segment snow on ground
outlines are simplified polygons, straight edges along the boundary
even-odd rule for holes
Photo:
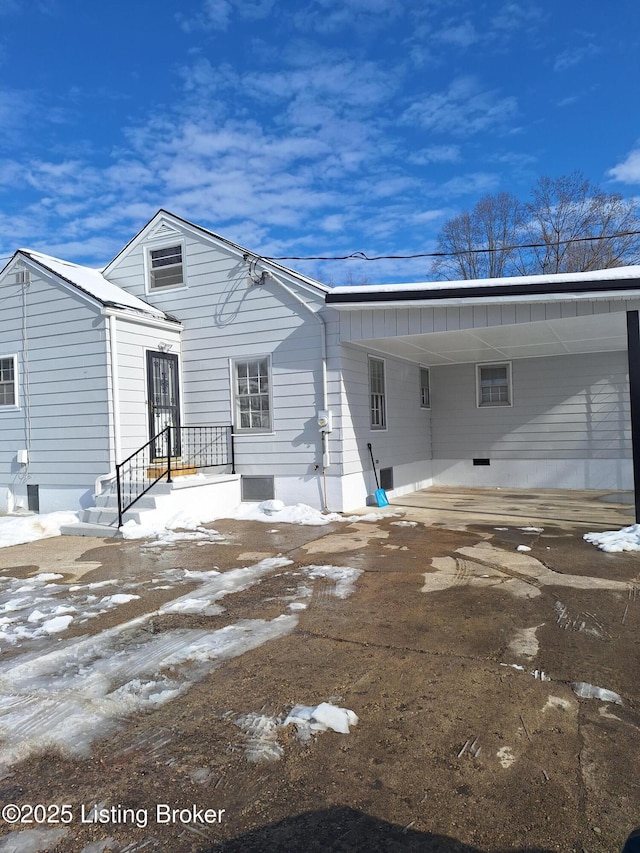
[[[397,517],[398,513],[390,511],[372,512],[359,515],[344,516],[334,512],[325,513],[301,503],[287,507],[282,501],[271,500],[255,504],[241,504],[225,516],[213,515],[204,508],[198,514],[193,511],[163,514],[156,512],[141,515],[143,522],[128,521],[120,528],[123,538],[130,540],[145,539],[151,540],[144,547],[172,546],[179,542],[192,541],[199,545],[211,543],[224,543],[227,539],[215,530],[206,528],[202,525],[218,520],[222,517],[238,520],[250,520],[268,523],[284,523],[319,526],[335,522],[371,522],[390,517]],[[60,535],[61,526],[79,522],[79,513],[66,511],[24,516],[0,516],[0,548]],[[415,522],[401,522],[407,526],[413,526]]]
[[[197,541],[199,545],[208,542],[224,542],[225,538],[213,530],[209,530],[201,525],[218,520],[222,517],[236,520],[255,521],[272,524],[277,523],[323,526],[333,522],[371,522],[378,521],[382,518],[397,517],[398,513],[387,511],[365,513],[361,515],[344,516],[334,512],[323,512],[303,503],[288,506],[278,500],[270,500],[259,503],[243,503],[224,516],[208,516],[205,511],[199,515],[181,513],[159,519],[145,521],[143,514],[141,524],[131,521],[126,523],[121,529],[124,539],[155,539],[148,545],[171,545],[179,541]],[[273,529],[267,532],[278,532]],[[185,533],[176,530],[193,532]],[[413,521],[406,525],[414,525]]]
[[[153,581],[142,581],[124,578],[114,580],[83,584],[62,582],[63,575],[55,573],[40,573],[26,579],[4,575],[0,577],[0,651],[8,645],[14,647],[21,646],[30,641],[37,643],[51,634],[63,632],[73,624],[82,625],[122,605],[140,598],[139,594],[130,590],[153,586]],[[183,570],[170,570],[162,576],[173,584],[181,582],[185,574]],[[110,592],[105,588],[117,586],[120,592]]]
[[[324,578],[335,581],[335,586],[333,592],[334,597],[344,599],[353,594],[355,583],[363,570],[346,567],[325,566],[312,565],[304,567],[303,571],[310,579],[320,578]]]
[[[619,530],[584,534],[583,538],[603,551],[607,552],[640,551],[640,524],[634,524]]]
[[[343,734],[348,734],[351,726],[358,724],[358,716],[351,710],[335,706],[327,701],[315,706],[295,705],[284,720],[280,717],[253,713],[241,715],[233,722],[244,731],[246,741],[245,754],[248,761],[254,763],[278,761],[284,754],[284,750],[278,741],[278,730],[291,724],[295,724],[298,740],[309,741],[314,734],[330,730]]]
[[[31,542],[39,539],[59,536],[61,526],[75,523],[79,521],[78,513],[65,511],[36,515],[14,516],[0,516],[0,547],[4,547]]]
[[[292,723],[296,725],[299,737],[304,740],[308,740],[312,732],[331,730],[338,733],[348,734],[351,726],[355,726],[359,720],[358,716],[351,710],[335,706],[330,703],[324,702],[316,706],[295,705],[284,722],[285,726]]]
[[[0,839],[0,853],[39,853],[50,850],[63,838],[67,835],[68,830],[64,828],[38,828],[11,832]]]
[[[215,630],[180,628],[150,633],[149,621],[164,614],[218,615],[224,611],[217,601],[259,583],[264,577],[285,568],[299,579],[292,595],[282,595],[283,610],[312,596],[314,580],[327,579],[336,582],[333,594],[343,599],[351,592],[361,570],[333,566],[307,567],[293,571],[290,559],[279,556],[225,572],[167,569],[152,579],[118,578],[118,593],[108,589],[113,582],[64,584],[60,574],[43,574],[27,579],[0,577],[0,623],[3,641],[13,647],[14,655],[0,663],[0,774],[33,752],[53,747],[70,754],[86,754],[95,738],[107,736],[128,715],[146,711],[184,694],[195,683],[224,661],[292,632],[299,621],[289,610],[269,621],[257,618],[242,619]],[[175,588],[177,596],[156,610],[90,636],[64,640],[64,630],[143,596],[144,591]],[[197,584],[196,589],[179,595],[184,584]]]

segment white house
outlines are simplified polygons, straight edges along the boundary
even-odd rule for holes
[[[244,500],[272,498],[340,511],[362,506],[376,487],[368,444],[381,471],[383,487],[395,495],[433,484],[628,489],[633,486],[627,328],[627,313],[640,309],[640,266],[587,273],[479,281],[330,288],[162,210],[101,272],[21,249],[0,272],[0,513],[24,507],[42,511],[93,506],[96,489],[110,486],[117,465],[146,445],[131,480],[164,476],[163,464],[185,469],[202,464],[206,475],[232,470]],[[199,455],[193,448],[214,445],[219,456]]]

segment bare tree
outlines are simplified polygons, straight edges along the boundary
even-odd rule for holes
[[[607,193],[591,183],[579,172],[557,178],[541,177],[533,187],[530,201],[523,204],[513,195],[506,193],[483,197],[470,212],[461,213],[443,226],[438,238],[438,251],[447,254],[435,260],[430,270],[433,276],[450,280],[501,277],[513,274],[535,274],[573,272],[601,269],[640,262],[640,220],[635,204],[616,193]]]
[[[555,273],[585,271],[608,268],[637,262],[640,257],[640,235],[632,233],[640,230],[640,223],[634,203],[615,193],[606,193],[594,185],[578,171],[558,178],[543,177],[539,179],[532,191],[531,201],[526,205],[527,221],[524,234],[526,242],[538,245],[527,252],[526,273]]]
[[[518,243],[524,223],[524,208],[520,201],[511,193],[501,193],[494,196],[488,195],[479,200],[472,211],[462,213],[445,223],[438,237],[437,251],[444,254],[433,262],[431,273],[437,277],[452,280],[501,277],[517,273],[517,253],[509,247]]]

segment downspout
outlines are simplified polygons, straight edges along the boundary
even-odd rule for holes
[[[113,470],[96,478],[94,486],[94,498],[102,492],[105,483],[112,481],[118,476],[116,467],[122,457],[120,423],[120,402],[119,385],[116,317],[114,313],[108,313],[107,333],[109,345],[109,365],[111,385],[113,428]]]
[[[328,411],[327,349],[327,333],[325,319],[316,311],[293,290],[271,271],[267,269],[266,274],[277,283],[296,301],[304,308],[319,322],[321,329],[321,355],[322,377],[322,408]],[[330,464],[330,460],[328,440],[328,433],[321,430],[322,452],[323,498],[324,502],[323,511],[328,512],[326,481],[325,473]]]
[[[120,401],[119,384],[116,315],[110,312],[108,319],[109,340],[110,348],[110,365],[112,397],[112,405],[114,437],[114,464],[117,465],[120,461],[122,457],[120,411]]]

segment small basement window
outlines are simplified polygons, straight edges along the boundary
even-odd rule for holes
[[[512,406],[511,364],[507,363],[499,364],[477,365],[477,407]]]
[[[157,290],[177,287],[184,284],[183,258],[181,245],[149,250],[149,290]]]

